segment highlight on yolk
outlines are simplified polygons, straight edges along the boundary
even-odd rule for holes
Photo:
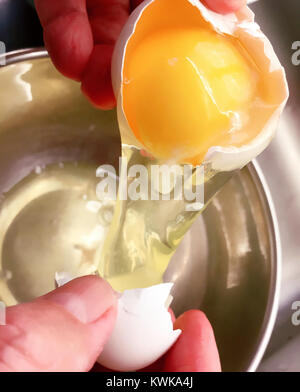
[[[184,3],[179,0],[173,0],[173,12],[168,21],[162,21],[163,7],[171,6],[171,1],[157,2],[156,10],[145,12],[142,28],[136,27],[135,36],[127,46],[123,70],[122,101],[123,109],[130,127],[136,137],[151,154],[160,159],[199,163],[211,146],[240,145],[254,138],[258,132],[258,126],[249,127],[251,115],[259,94],[259,73],[254,63],[237,39],[217,33],[204,22],[194,18],[200,13],[193,7],[178,7]]]
[[[205,153],[211,145],[215,145],[226,138],[227,133],[236,131],[241,125],[242,118],[242,112],[247,110],[247,106],[254,96],[256,83],[249,66],[237,49],[225,38],[213,32],[202,29],[178,29],[157,32],[144,39],[136,48],[128,61],[125,74],[126,81],[123,87],[123,100],[126,116],[132,129],[136,136],[149,151],[158,158],[171,159],[174,155],[186,160]]]

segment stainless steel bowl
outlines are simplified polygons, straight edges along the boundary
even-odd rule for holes
[[[174,281],[174,309],[177,315],[190,308],[199,308],[205,311],[214,328],[224,371],[255,371],[267,346],[274,323],[278,305],[280,270],[280,244],[276,220],[268,190],[257,164],[253,162],[232,179],[213,200],[182,242],[165,275],[166,279]],[[43,50],[28,50],[8,54],[6,58],[7,66],[0,69],[0,119],[0,194],[6,192],[38,166],[69,161],[79,161],[91,163],[96,166],[105,163],[116,164],[120,153],[120,143],[115,111],[102,112],[93,108],[83,97],[77,84],[61,76],[54,68]],[[54,288],[53,276],[43,275],[42,284],[35,284],[40,274],[39,265],[31,272],[18,260],[22,273],[12,282],[20,294],[19,301],[28,300]],[[13,259],[7,260],[2,245],[0,272],[4,265],[18,263]],[[26,248],[41,246],[38,238]],[[61,264],[72,263],[72,256]],[[26,261],[27,256],[25,251],[20,257]],[[35,218],[37,222],[42,215],[42,211]],[[45,249],[49,261],[50,249]]]

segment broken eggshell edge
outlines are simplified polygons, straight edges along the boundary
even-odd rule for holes
[[[118,306],[116,322],[114,328],[97,361],[101,365],[109,369],[119,371],[135,371],[146,367],[154,363],[166,353],[173,345],[181,334],[181,330],[173,330],[173,323],[168,308],[173,299],[170,293],[174,283],[163,283],[151,287],[140,289],[127,290],[122,293],[118,293]],[[76,278],[69,273],[65,272],[56,272],[55,278],[58,288]]]
[[[263,151],[269,144],[274,136],[280,117],[288,98],[288,87],[284,68],[281,65],[268,38],[263,34],[258,25],[254,20],[254,14],[246,5],[240,12],[224,15],[218,14],[208,9],[198,0],[185,0],[197,8],[201,14],[203,19],[209,23],[216,32],[235,36],[247,49],[249,53],[259,66],[263,73],[270,76],[270,86],[277,96],[276,101],[274,104],[277,108],[267,122],[259,134],[249,143],[240,147],[236,147],[232,146],[228,147],[216,146],[210,147],[206,154],[202,163],[204,165],[209,164],[213,170],[220,171],[229,171],[242,168]],[[130,16],[121,33],[119,38],[116,43],[112,61],[112,80],[114,92],[118,102],[117,112],[121,136],[123,143],[135,146],[141,149],[146,149],[137,139],[130,128],[123,109],[122,100],[122,81],[124,64],[127,45],[131,37],[134,33],[137,25],[143,13],[147,7],[157,0],[146,0],[136,8]]]
[[[117,319],[112,333],[101,354],[98,359],[98,363],[109,369],[119,371],[134,371],[142,369],[154,363],[166,353],[173,345],[181,334],[181,330],[173,330],[173,324],[171,316],[168,310],[170,295],[173,283],[165,283],[142,289],[127,290],[123,292],[118,301],[118,306]]]

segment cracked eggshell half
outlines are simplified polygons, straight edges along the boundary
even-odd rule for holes
[[[98,359],[98,363],[109,369],[117,371],[135,371],[146,367],[152,364],[165,354],[172,346],[181,334],[181,330],[173,330],[173,325],[171,316],[168,310],[173,298],[170,293],[174,283],[164,283],[146,288],[127,290],[120,294],[118,300],[118,309],[116,322],[111,335]],[[55,275],[55,280],[58,287],[60,287],[74,279],[74,275],[67,272],[57,272]]]
[[[288,98],[288,89],[284,70],[279,61],[269,41],[254,21],[254,14],[248,7],[244,7],[240,12],[224,15],[218,14],[208,9],[198,0],[176,0],[173,7],[193,7],[193,23],[195,23],[195,18],[199,18],[199,25],[205,23],[209,28],[223,36],[233,37],[240,42],[256,65],[263,81],[264,94],[267,98],[258,132],[247,143],[237,146],[229,144],[223,145],[210,145],[201,161],[196,164],[210,164],[211,168],[218,171],[228,171],[241,168],[258,155],[266,148],[272,139],[276,130],[280,116]],[[118,118],[122,142],[146,150],[151,153],[135,135],[127,120],[123,104],[123,86],[126,81],[123,73],[128,45],[135,35],[139,25],[145,23],[143,27],[145,34],[149,31],[163,27],[163,24],[175,17],[171,8],[166,15],[162,15],[161,20],[146,24],[143,17],[146,11],[151,11],[151,7],[161,5],[164,0],[146,0],[132,13],[123,29],[115,47],[112,64],[112,79],[114,91],[118,102]],[[177,19],[176,24],[181,22]],[[254,120],[250,117],[249,121]]]
[[[168,310],[170,294],[173,285],[171,282],[162,284],[142,289],[136,289],[124,291],[120,296],[118,302],[118,310],[116,323],[112,333],[97,361],[103,366],[109,369],[119,371],[135,371],[146,367],[152,364],[168,351],[176,341],[181,333],[181,330],[173,330],[173,325],[171,316]]]

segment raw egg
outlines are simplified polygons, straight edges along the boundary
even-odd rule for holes
[[[220,15],[208,10],[199,0],[148,0],[135,10],[124,28],[116,45],[113,59],[112,74],[115,93],[118,98],[118,112],[120,128],[123,143],[133,145],[145,150],[157,159],[182,163],[191,163],[195,165],[210,162],[215,170],[225,171],[241,168],[265,148],[273,136],[279,116],[287,99],[288,91],[284,71],[277,58],[270,43],[254,21],[253,13],[246,7],[243,11],[236,14]]]

